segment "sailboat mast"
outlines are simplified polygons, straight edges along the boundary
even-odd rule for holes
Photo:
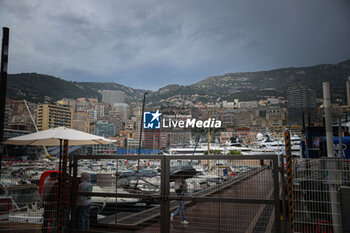
[[[27,100],[23,100],[27,110],[29,114],[33,124],[35,128],[36,132],[38,132],[38,129],[33,117],[26,101]],[[48,156],[48,154],[47,150],[45,146],[43,146],[43,148],[46,156],[47,154]]]

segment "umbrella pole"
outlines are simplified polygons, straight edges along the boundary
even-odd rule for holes
[[[72,165],[73,161],[72,155],[69,155],[68,157],[68,152],[67,154],[69,161],[69,165],[68,182],[68,189],[67,187],[68,193],[68,206],[67,217],[69,220],[69,216],[72,216],[72,189],[73,186],[71,177],[72,173]],[[71,227],[71,224],[69,224],[69,227]],[[72,221],[72,217],[70,218]]]
[[[58,139],[60,140],[60,144],[59,161],[59,169],[58,167],[59,172],[58,187],[59,187],[58,190],[57,206],[57,210],[56,211],[57,213],[56,218],[56,222],[58,219],[58,217],[60,213],[60,207],[59,209],[60,204],[61,190],[61,180],[62,178],[61,173],[62,173],[61,169],[62,153],[62,139]]]
[[[68,147],[68,140],[64,140],[63,158],[62,171],[62,179],[60,189],[60,191],[62,194],[60,198],[60,204],[58,207],[59,211],[58,220],[57,232],[60,233],[64,232],[63,228],[65,228],[64,224],[65,225],[66,224],[64,218],[65,218],[64,214],[66,206],[66,188],[67,167]]]

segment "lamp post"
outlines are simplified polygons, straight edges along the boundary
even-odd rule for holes
[[[148,93],[149,92],[146,92],[144,93],[143,102],[141,116],[140,134],[139,141],[139,146],[138,155],[140,155],[141,149],[142,133],[143,127],[144,115],[145,99],[145,98]],[[139,158],[138,161],[138,169],[139,171],[140,160]]]

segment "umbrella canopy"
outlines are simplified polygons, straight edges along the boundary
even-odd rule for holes
[[[113,140],[107,139],[103,137],[90,134],[84,132],[71,129],[64,127],[59,127],[55,128],[52,128],[34,133],[17,137],[11,138],[5,141],[4,144],[17,145],[22,145],[45,146],[60,146],[60,140],[68,140],[70,146],[75,145],[79,145],[102,144],[109,144],[117,141]]]
[[[170,170],[170,177],[169,175],[170,182],[173,181],[174,181],[180,177],[182,174],[184,179],[188,179],[191,178],[197,174],[197,171],[191,166],[177,166],[175,167],[171,167]]]

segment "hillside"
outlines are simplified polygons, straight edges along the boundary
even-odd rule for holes
[[[350,74],[350,60],[334,65],[327,64],[308,67],[293,68],[286,68],[274,70],[257,72],[231,73],[218,76],[209,77],[201,81],[188,86],[172,85],[162,88],[148,97],[149,101],[156,102],[167,97],[172,97],[178,95],[184,95],[183,99],[190,99],[203,102],[219,100],[227,100],[232,101],[233,99],[246,100],[255,100],[263,96],[269,95],[286,96],[286,92],[289,87],[298,86],[305,86],[316,91],[317,97],[322,98],[322,82],[329,81],[332,92],[332,97],[345,99],[346,94],[345,83]]]
[[[322,98],[322,82],[329,81],[330,83],[333,99],[338,98],[345,99],[346,95],[345,83],[350,74],[350,59],[341,63],[334,65],[327,64],[308,67],[301,67],[297,68],[293,67],[259,72],[253,72],[231,73],[218,76],[212,76],[191,85],[185,86],[175,84],[164,87],[155,92],[150,92],[147,96],[147,100],[148,104],[157,105],[161,104],[166,106],[168,100],[174,98],[178,98],[191,101],[195,103],[200,101],[205,102],[213,102],[221,100],[225,100],[232,101],[233,99],[246,100],[255,100],[263,96],[286,96],[286,92],[289,87],[298,86],[305,86],[316,91],[317,97]],[[8,98],[15,99],[25,99],[34,103],[53,102],[63,98],[70,98],[89,97],[101,99],[101,94],[98,92],[103,89],[114,90],[120,90],[126,92],[126,102],[142,102],[142,96],[145,90],[131,88],[115,83],[89,82],[76,82],[68,81],[52,76],[33,73],[23,73],[21,74],[12,74],[8,75]]]
[[[23,73],[19,74],[8,74],[8,88],[7,97],[13,99],[25,99],[34,103],[53,102],[65,98],[71,98],[75,99],[80,97],[95,98],[101,99],[101,94],[98,92],[103,89],[112,90],[123,90],[126,94],[126,100],[128,103],[139,100],[145,90],[133,89],[116,83],[88,82],[78,82],[66,81],[62,79],[51,76],[34,73]]]

